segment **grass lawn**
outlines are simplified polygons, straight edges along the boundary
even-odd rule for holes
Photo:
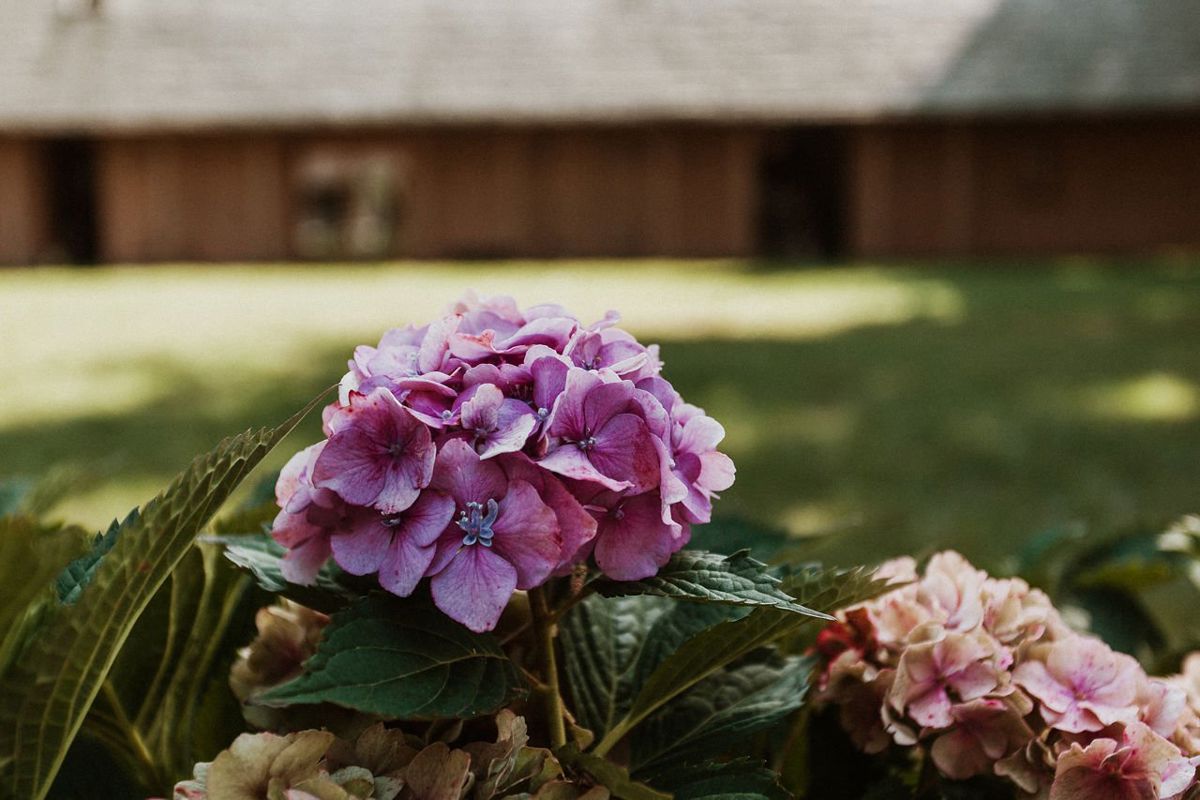
[[[638,336],[662,343],[668,379],[725,424],[740,476],[720,508],[783,524],[799,535],[836,532],[823,547],[834,561],[850,562],[950,545],[995,566],[1032,532],[1073,521],[1106,528],[1200,510],[1200,261],[1107,265],[1075,260],[967,267],[940,264],[785,268],[738,262],[626,262],[407,264],[377,266],[184,266],[0,271],[0,477],[39,474],[59,464],[82,465],[96,474],[99,482],[58,509],[62,516],[98,525],[147,498],[194,455],[231,431],[276,422],[340,376],[354,343],[375,341],[386,327],[429,318],[466,288],[514,294],[523,304],[556,300],[591,318],[617,307]],[[318,437],[315,419],[284,448],[292,451]]]

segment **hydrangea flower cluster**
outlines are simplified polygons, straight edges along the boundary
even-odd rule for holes
[[[495,717],[496,741],[472,741],[455,748],[442,741],[431,743],[379,723],[366,728],[353,740],[338,738],[330,731],[310,729],[282,735],[272,733],[242,734],[212,761],[195,764],[194,777],[175,785],[172,800],[387,800],[495,800],[521,798],[532,800],[607,800],[608,792],[581,784],[567,776],[549,749],[530,747],[525,720],[506,709]]]
[[[990,773],[1007,778],[1026,792],[1055,800],[1094,800],[1099,797],[1176,799],[1193,786],[1200,755],[1200,655],[1187,662],[1184,675],[1166,679],[1148,677],[1135,659],[1112,650],[1099,639],[1071,631],[1045,595],[1018,579],[993,579],[955,553],[936,554],[920,576],[911,557],[885,563],[879,575],[898,585],[875,600],[842,610],[817,641],[825,663],[818,701],[837,706],[842,725],[859,748],[873,754],[893,745],[928,747],[928,756],[941,774],[955,781]]]
[[[309,584],[330,556],[346,573],[377,576],[382,588],[405,597],[427,576],[435,603],[449,616],[477,632],[493,628],[513,591],[530,589],[592,557],[603,572],[620,581],[652,576],[689,539],[690,525],[709,521],[713,497],[734,482],[733,461],[715,449],[725,434],[722,426],[682,398],[662,376],[657,346],[645,347],[617,325],[615,312],[588,326],[556,304],[520,310],[510,297],[479,299],[470,294],[429,325],[390,329],[377,345],[356,347],[336,400],[323,413],[325,439],[294,456],[281,473],[275,492],[281,510],[273,525],[274,538],[289,549],[284,564],[288,580]]]

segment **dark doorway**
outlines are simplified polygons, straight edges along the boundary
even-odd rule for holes
[[[845,249],[846,139],[844,129],[821,126],[777,132],[770,140],[760,170],[761,203],[760,240],[763,254],[770,257],[830,259],[840,257]]]
[[[55,255],[70,263],[83,264],[96,263],[99,257],[95,155],[94,142],[83,138],[53,139],[46,144],[51,240]]]

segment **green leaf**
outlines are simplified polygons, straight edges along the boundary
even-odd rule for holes
[[[641,687],[625,717],[613,727],[596,748],[597,754],[604,755],[624,736],[655,711],[715,672],[758,648],[794,633],[814,618],[772,608],[758,608],[744,618],[723,622],[706,629],[683,644],[653,671]]]
[[[331,562],[324,565],[317,574],[312,586],[304,586],[291,583],[283,576],[282,561],[287,551],[266,533],[244,535],[205,537],[205,541],[223,545],[225,557],[237,567],[248,572],[263,590],[286,597],[313,609],[328,613],[339,610],[365,593],[365,589],[356,589],[352,584],[352,576],[348,576]]]
[[[319,397],[278,428],[248,432],[224,441],[209,454],[199,457],[159,495],[115,531],[112,549],[99,561],[76,604],[61,606],[48,615],[21,659],[13,664],[0,683],[0,796],[39,800],[44,797],[85,717],[139,616],[188,550],[196,534],[255,465],[320,401]]]
[[[561,763],[577,772],[582,771],[611,792],[612,796],[621,800],[671,800],[672,795],[661,792],[631,778],[627,769],[594,754],[581,753],[574,745],[569,744],[555,752]]]
[[[26,516],[0,516],[0,586],[4,587],[0,607],[0,675],[4,674],[7,668],[23,650],[40,621],[56,603],[52,583],[63,562],[73,558],[85,547],[86,535],[82,529],[48,526]]]
[[[646,678],[625,717],[612,727],[595,749],[597,753],[604,755],[625,735],[656,710],[706,677],[758,648],[800,632],[813,617],[769,607],[759,607],[743,618],[725,621],[707,629],[682,644]],[[873,578],[870,569],[824,569],[809,565],[786,577],[782,585],[803,604],[831,610],[872,597],[885,589],[886,583]]]
[[[89,550],[68,564],[57,577],[55,587],[60,603],[69,604],[75,603],[92,578],[96,569],[104,557],[112,548],[120,531],[131,527],[137,523],[138,509],[133,509],[123,522],[113,521],[105,533],[96,535]]]
[[[573,701],[572,708],[582,725],[601,737],[627,712],[639,687],[659,663],[690,636],[741,612],[727,607],[676,603],[664,598],[645,596],[607,598],[591,596],[572,609],[559,624],[567,681]]]
[[[645,721],[635,732],[631,746],[634,774],[657,785],[656,774],[683,762],[695,762],[731,751],[744,744],[747,737],[771,727],[803,704],[813,664],[809,658],[787,657],[756,663],[746,663],[714,673]]]
[[[800,603],[830,612],[869,600],[897,586],[874,578],[874,567],[826,568],[814,563],[793,568],[782,580],[783,589]]]
[[[723,763],[685,764],[663,773],[654,780],[655,786],[672,792],[676,800],[789,800],[790,794],[780,786],[778,776],[760,762],[746,757]]]
[[[801,605],[782,589],[780,580],[769,573],[764,563],[750,557],[748,549],[727,556],[703,551],[684,550],[675,554],[656,575],[637,581],[620,582],[601,578],[593,587],[604,596],[619,596],[648,594],[695,602],[755,607],[770,607],[805,615],[829,618],[826,614]]]
[[[243,641],[227,641],[239,610],[252,616],[253,606],[243,603],[252,588],[250,580],[225,563],[216,544],[199,544],[191,549],[159,592],[166,605],[165,620],[151,620],[145,614],[134,631],[138,648],[126,648],[115,663],[111,679],[117,688],[117,695],[136,738],[141,740],[153,758],[160,784],[147,788],[161,793],[170,785],[162,779],[187,774],[195,762],[212,758],[242,728],[241,712],[232,701],[233,715],[224,720],[210,719],[219,729],[197,723],[218,660]],[[225,741],[215,752],[210,746],[213,739]],[[222,671],[218,680],[227,687],[227,671]],[[236,723],[237,731],[227,723]]]
[[[334,615],[324,632],[315,655],[305,663],[303,674],[258,696],[257,701],[265,705],[278,706],[327,702],[390,719],[468,718],[496,712],[523,692],[518,671],[491,635],[473,633],[430,606],[415,600],[404,602],[389,596],[375,594]]]

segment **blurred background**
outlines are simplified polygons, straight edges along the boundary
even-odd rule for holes
[[[823,558],[848,563],[951,546],[993,568],[1044,531],[1155,526],[1200,506],[1200,16],[1195,0],[516,0],[510,2],[407,0],[0,0],[0,321],[0,477],[35,476],[72,464],[95,478],[58,513],[97,526],[149,497],[195,454],[230,432],[279,421],[341,375],[354,344],[375,341],[385,328],[429,319],[466,289],[515,295],[522,304],[559,301],[590,318],[616,307],[639,336],[662,343],[668,378],[725,424],[740,478],[720,506],[822,541]],[[285,450],[318,438],[315,420]]]

